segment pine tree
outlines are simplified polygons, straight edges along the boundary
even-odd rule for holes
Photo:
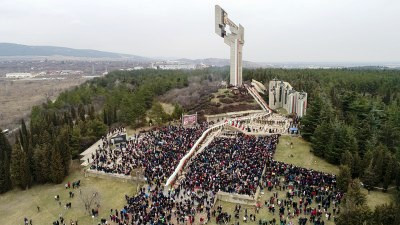
[[[349,150],[346,151],[342,154],[341,161],[340,160],[341,165],[346,165],[348,168],[352,169],[353,167],[353,157]]]
[[[89,116],[90,120],[94,120],[95,118],[95,110],[93,105],[91,105],[89,109]]]
[[[107,110],[103,109],[103,123],[108,125],[108,117],[106,113],[106,111]]]
[[[371,216],[371,211],[368,206],[366,202],[366,196],[362,193],[359,180],[353,180],[349,185],[348,190],[341,205],[342,210],[337,219],[336,225],[362,225],[366,224],[366,222],[370,220]]]
[[[182,115],[184,112],[183,108],[178,104],[175,104],[173,113],[172,114],[172,118],[175,119],[180,119]]]
[[[64,178],[65,172],[64,174],[65,169],[63,165],[63,161],[61,153],[59,149],[58,148],[54,148],[53,152],[52,152],[50,165],[51,173],[50,177],[52,182],[58,184],[62,182]]]
[[[70,141],[69,130],[67,126],[64,126],[61,130],[59,136],[58,136],[56,141],[55,148],[57,148],[61,155],[63,164],[64,172],[64,176],[68,175],[71,162],[71,153],[69,145]]]
[[[395,222],[397,212],[396,211],[396,206],[392,203],[390,204],[385,204],[376,206],[376,207],[370,221],[369,221],[368,225],[397,225],[399,224]]]
[[[386,152],[385,147],[380,144],[375,150],[373,155],[374,155],[373,159],[372,160],[372,165],[374,172],[378,178],[379,179],[381,179],[383,177],[384,173],[384,164],[385,164],[384,160],[385,150]],[[379,181],[378,179],[377,184]]]
[[[340,166],[340,169],[339,174],[337,178],[337,186],[339,189],[340,190],[344,192],[347,192],[349,184],[350,184],[351,180],[351,175],[350,168],[346,165],[342,165],[344,166]]]
[[[72,157],[73,158],[75,158],[80,154],[81,150],[81,143],[82,137],[79,126],[75,126],[72,131],[70,143],[70,149]]]
[[[367,189],[370,190],[378,184],[380,178],[378,177],[373,168],[372,163],[371,163],[369,167],[364,171],[363,179],[362,179]]]
[[[17,143],[13,148],[11,156],[11,166],[10,164],[11,179],[14,186],[18,186],[23,189],[25,189],[29,187],[31,179],[29,168],[28,161],[26,153],[22,150],[21,146]]]
[[[79,118],[81,121],[85,121],[85,114],[86,114],[84,106],[81,104],[79,104],[78,108],[78,112]]]
[[[332,142],[332,127],[329,122],[323,122],[321,125],[317,126],[313,135],[311,138],[311,145],[313,152],[316,156],[323,157],[325,157],[327,153],[331,152]]]
[[[393,175],[395,168],[396,164],[395,159],[391,158],[387,161],[385,161],[387,165],[384,174],[385,174],[383,178],[383,187],[386,191],[387,190],[393,179]]]
[[[5,135],[1,132],[2,130],[0,127],[0,194],[5,192],[11,189],[12,185],[10,175],[10,165],[11,155],[12,149]]]
[[[320,118],[321,110],[323,107],[323,101],[321,97],[321,96],[316,95],[314,99],[310,102],[309,107],[307,110],[307,115],[302,118],[301,121],[301,126],[302,136],[304,139],[309,141],[314,133],[315,130],[320,122]]]
[[[51,149],[50,145],[43,145],[41,146],[37,146],[35,149],[34,153],[35,169],[35,173],[36,181],[39,183],[45,183],[51,180],[50,179],[49,174],[50,176],[50,165],[51,153]]]
[[[352,157],[353,159],[352,167],[351,169],[353,178],[360,177],[362,176],[363,170],[362,161],[358,153],[359,152],[355,152]]]
[[[71,107],[71,116],[74,121],[75,119],[76,121],[77,117],[76,111],[74,107]]]

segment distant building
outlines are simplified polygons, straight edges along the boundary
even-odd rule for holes
[[[157,62],[152,64],[151,68],[165,70],[192,70],[197,68],[197,65],[195,64],[190,64],[184,63],[177,61],[165,61],[161,62]]]
[[[301,92],[294,90],[292,86],[287,82],[282,81],[274,79],[269,82],[269,108],[274,109],[283,108],[290,114],[294,113],[300,117],[306,115],[307,103],[307,92]]]
[[[23,79],[21,78],[31,78],[34,76],[30,73],[7,73],[6,76],[6,78]]]

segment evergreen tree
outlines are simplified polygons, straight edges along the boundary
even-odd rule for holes
[[[51,173],[50,177],[52,182],[58,184],[62,182],[64,178],[65,174],[65,169],[63,165],[63,162],[62,155],[59,149],[57,148],[55,148],[52,153],[51,158],[50,167]]]
[[[107,130],[107,126],[99,120],[97,119],[95,119],[88,122],[89,132],[89,136],[92,136],[96,138],[96,139],[100,138],[104,135],[106,134]]]
[[[332,127],[330,123],[328,122],[323,122],[321,125],[317,126],[313,135],[311,138],[311,146],[314,154],[320,157],[324,157],[327,153],[331,152],[332,144]]]
[[[344,199],[341,205],[342,210],[337,219],[336,225],[362,225],[366,224],[366,222],[370,220],[371,216],[371,211],[368,206],[366,202],[366,195],[361,192],[360,183],[357,179],[349,183],[348,191],[345,195]]]
[[[74,126],[73,130],[72,131],[70,143],[71,152],[72,158],[74,158],[78,157],[81,151],[81,143],[82,137],[79,126]]]
[[[376,206],[376,207],[372,216],[371,219],[368,224],[371,225],[398,225],[395,220],[396,220],[396,214],[397,214],[396,210],[396,206],[392,203],[388,205],[386,204]]]
[[[377,185],[379,181],[379,177],[377,177],[377,173],[376,175],[374,168],[373,170],[372,162],[369,167],[364,171],[363,179],[362,179],[367,189],[370,190]]]
[[[51,180],[49,176],[50,172],[51,147],[50,145],[41,145],[43,146],[38,146],[36,147],[34,152],[35,170],[35,177],[37,182],[40,183],[45,183]]]
[[[385,170],[384,173],[385,174],[383,178],[383,187],[386,191],[387,190],[393,179],[393,175],[396,165],[395,159],[390,158],[386,163],[387,165]]]
[[[71,107],[71,116],[74,121],[75,119],[76,121],[77,117],[76,111],[74,107]]]
[[[0,129],[0,194],[5,192],[11,189],[12,185],[10,175],[10,165],[11,155],[12,149],[6,137],[2,131],[1,127]]]
[[[339,189],[340,190],[344,192],[347,192],[349,184],[350,184],[351,180],[351,175],[350,168],[346,165],[342,165],[344,166],[340,166],[340,169],[339,174],[337,178],[337,186]]]
[[[61,130],[59,135],[57,138],[55,148],[60,152],[62,159],[64,171],[64,176],[68,175],[71,161],[71,154],[69,144],[70,143],[69,130],[67,126],[64,126]]]
[[[81,121],[85,121],[85,113],[86,115],[85,109],[83,105],[84,104],[79,104],[78,108],[78,112],[79,118]]]
[[[184,112],[184,110],[181,105],[177,104],[174,105],[174,110],[172,114],[172,118],[175,119],[180,119],[182,115]]]
[[[373,159],[372,160],[372,168],[378,179],[377,182],[378,183],[383,176],[384,174],[384,167],[385,161],[384,163],[385,148],[380,144],[375,150],[373,155],[374,155]]]
[[[301,126],[302,136],[305,140],[311,140],[311,138],[320,121],[321,108],[322,109],[324,104],[322,99],[321,96],[317,95],[310,103],[308,106],[307,113],[301,120],[302,128]]]
[[[21,128],[19,131],[20,135],[19,142],[21,147],[25,154],[27,158],[28,172],[28,182],[29,180],[28,186],[32,186],[31,185],[33,181],[32,175],[34,172],[34,171],[33,150],[31,142],[31,139],[30,134],[27,129],[24,119],[21,119]]]
[[[358,153],[359,152],[355,152],[352,157],[353,159],[352,167],[351,169],[353,178],[360,177],[362,176],[363,170],[362,161]]]
[[[342,154],[341,161],[341,165],[345,165],[349,168],[352,169],[353,167],[353,156],[350,152],[350,151],[346,150],[348,151],[346,151]]]
[[[95,118],[95,110],[93,105],[91,105],[89,109],[89,116],[90,120],[94,120]]]
[[[18,186],[23,189],[25,189],[29,187],[31,181],[31,177],[29,169],[28,161],[26,153],[22,150],[21,146],[17,143],[13,148],[11,156],[11,163],[10,167],[11,179],[14,186]]]

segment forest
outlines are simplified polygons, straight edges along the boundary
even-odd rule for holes
[[[188,87],[190,78],[196,77],[200,80],[212,80],[215,76],[227,80],[229,71],[221,68],[211,68],[206,70],[180,71],[142,70],[138,71],[114,71],[104,77],[93,79],[71,90],[61,93],[56,101],[48,101],[32,108],[29,124],[21,119],[21,127],[15,138],[15,143],[10,143],[4,135],[0,133],[0,193],[4,193],[14,187],[25,189],[37,184],[49,183],[61,183],[68,174],[71,160],[78,159],[79,154],[104,135],[114,126],[123,125],[135,128],[148,125],[147,116],[151,115],[154,124],[162,124],[178,118],[185,111],[181,105],[175,103],[175,109],[172,115],[167,115],[155,99],[171,90],[177,90]],[[338,186],[344,191],[353,186],[353,179],[359,179],[369,189],[380,188],[384,191],[400,188],[400,71],[392,70],[334,69],[243,69],[243,80],[248,81],[255,79],[267,84],[269,80],[276,78],[290,82],[296,90],[306,91],[309,95],[307,114],[300,122],[302,137],[311,143],[313,153],[340,167],[340,173],[338,177]],[[361,215],[369,219],[377,217],[382,218],[371,224],[393,224],[380,222],[384,219],[394,218],[400,207],[398,204],[385,205],[373,211],[367,208],[361,197],[354,193],[353,187],[348,190],[359,201],[343,213],[365,212]]]

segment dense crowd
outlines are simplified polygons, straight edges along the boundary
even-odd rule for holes
[[[238,225],[240,221],[258,221],[260,225],[269,224],[278,224],[283,225],[292,224],[296,219],[300,225],[311,223],[317,225],[324,225],[326,220],[333,220],[338,213],[342,194],[336,190],[336,179],[334,175],[326,174],[275,161],[272,158],[279,140],[279,135],[263,136],[258,137],[239,134],[233,137],[217,137],[202,151],[193,158],[185,169],[184,178],[173,188],[167,192],[162,188],[162,184],[174,170],[182,157],[187,153],[206,128],[208,124],[201,124],[196,127],[188,128],[177,126],[168,126],[137,134],[126,143],[113,149],[104,137],[103,144],[92,156],[93,162],[90,168],[109,173],[129,175],[136,169],[143,168],[144,175],[148,182],[147,188],[141,188],[138,194],[132,197],[126,196],[126,204],[122,210],[111,210],[109,219],[114,223],[119,225],[128,224],[187,224],[198,223],[202,224],[214,217],[217,224],[231,223],[233,217]],[[264,202],[264,206],[271,214],[280,216],[278,220],[271,218],[260,218],[256,216],[262,206],[258,205],[254,213],[249,213],[237,206],[233,215],[223,211],[221,206],[213,210],[216,193],[220,191],[254,196],[258,186],[274,195]],[[277,196],[283,192],[287,195]]]
[[[145,177],[150,184],[157,182],[164,182],[172,173],[179,161],[190,149],[201,135],[208,125],[204,123],[194,127],[187,128],[180,126],[168,126],[137,134],[125,144],[113,149],[106,139],[103,140],[103,144],[92,156],[93,163],[90,168],[100,171],[119,174],[130,175],[133,170],[143,168]]]
[[[267,136],[261,137],[247,136],[239,134],[238,136],[231,138],[216,138],[204,151],[197,155],[186,171],[185,179],[182,184],[187,188],[191,190],[199,189],[209,191],[217,192],[220,190],[226,192],[250,195],[254,195],[258,186],[266,161],[270,158],[274,151],[278,142],[278,135]]]
[[[280,190],[286,192],[286,196],[278,197],[278,192],[274,192],[272,197],[265,204],[270,212],[274,212],[276,207],[282,222],[297,217],[300,224],[306,224],[307,220],[317,225],[324,225],[324,219],[330,220],[340,213],[339,204],[344,194],[336,189],[336,176],[334,175],[294,166],[273,160],[268,160],[263,185],[268,191]],[[316,207],[311,207],[311,203],[317,203]],[[297,196],[298,200],[294,200]]]
[[[158,184],[152,187],[148,186],[149,189],[141,188],[139,193],[135,196],[132,197],[126,196],[127,205],[120,211],[115,210],[111,210],[110,219],[113,222],[117,224],[134,224],[138,225],[153,224],[191,224],[195,222],[196,213],[208,215],[207,216],[209,220],[211,216],[211,208],[214,201],[214,196],[201,191],[197,192],[190,192],[180,189],[173,189],[165,193],[162,186]],[[205,217],[201,219],[205,222]]]

